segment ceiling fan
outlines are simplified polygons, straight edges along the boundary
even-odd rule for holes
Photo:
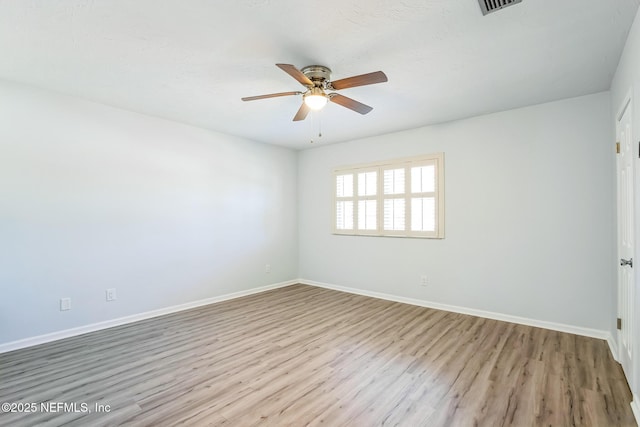
[[[304,92],[294,91],[247,97],[242,98],[242,102],[284,96],[303,95],[303,102],[292,121],[300,121],[305,119],[310,110],[320,110],[330,101],[337,104],[362,114],[368,114],[373,108],[355,100],[334,92],[326,93],[332,91],[384,82],[388,81],[387,76],[381,71],[354,76],[334,81],[330,81],[331,70],[327,67],[319,65],[311,65],[298,70],[294,65],[286,64],[275,64],[281,69],[287,73],[308,89]]]

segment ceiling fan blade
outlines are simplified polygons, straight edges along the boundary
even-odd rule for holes
[[[364,115],[370,112],[373,108],[369,106],[352,99],[336,93],[329,94],[329,100],[342,106],[357,112]]]
[[[313,86],[314,84],[310,79],[294,66],[289,64],[275,64],[280,68],[291,76],[303,85],[306,86]]]
[[[299,121],[304,120],[310,111],[310,108],[303,102],[301,106],[296,114],[293,119],[293,121]]]
[[[243,102],[244,101],[250,101],[269,98],[277,97],[294,95],[298,95],[302,94],[302,92],[294,91],[290,92],[276,93],[257,96],[245,97],[241,98]]]
[[[380,71],[359,75],[334,81],[330,83],[331,87],[336,90],[339,90],[354,87],[373,84],[380,83],[388,81],[387,76],[381,71]]]

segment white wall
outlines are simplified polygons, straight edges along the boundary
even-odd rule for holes
[[[296,152],[286,150],[6,82],[0,82],[0,343],[7,342],[297,278]],[[59,297],[72,298],[72,311],[59,312]],[[105,303],[105,288],[117,287],[117,302]],[[271,274],[265,274],[265,263],[271,263]]]
[[[307,150],[299,154],[299,273],[303,279],[398,296],[593,329],[608,330],[613,313],[611,288],[614,284],[614,176],[609,92],[498,113],[475,118]],[[331,235],[332,167],[441,151],[445,153],[445,240],[343,236]],[[421,274],[427,274],[430,285],[424,288],[419,285]]]
[[[634,266],[636,277],[636,290],[640,284],[640,268],[636,268],[637,260],[640,260],[640,210],[640,163],[638,149],[638,144],[640,132],[640,10],[638,10],[611,86],[611,98],[612,114],[610,119],[613,125],[617,120],[617,116],[620,112],[626,97],[631,93],[632,103],[632,136],[634,143],[635,173],[636,177],[635,181],[636,197],[635,203],[636,233],[636,253],[634,258],[636,262]],[[637,396],[640,396],[640,345],[640,316],[636,316],[635,327],[635,335],[636,345],[634,365],[634,378],[629,380],[634,391],[636,408],[638,408]],[[640,292],[636,291],[635,313],[640,313]],[[611,324],[612,333],[616,336],[615,325]],[[617,301],[617,289],[614,288],[614,301]],[[612,137],[616,137],[614,132]]]

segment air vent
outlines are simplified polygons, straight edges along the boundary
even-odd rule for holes
[[[480,7],[482,11],[483,15],[486,15],[497,11],[506,7],[514,5],[521,2],[523,0],[478,0]]]

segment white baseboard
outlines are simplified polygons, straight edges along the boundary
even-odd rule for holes
[[[297,283],[335,290],[402,303],[469,315],[508,322],[563,332],[606,340],[611,347],[613,339],[608,331],[593,329],[570,325],[527,318],[504,314],[469,308],[404,297],[371,291],[318,282],[300,278]]]
[[[6,343],[0,345],[0,354],[3,353],[33,346],[58,340],[88,333],[147,319],[190,309],[254,294],[299,283],[296,279],[291,281],[282,282],[251,289],[191,302],[150,311],[100,322],[55,332],[19,340]]]
[[[610,332],[515,316],[463,307],[404,297],[383,293],[319,282],[306,279],[297,279],[210,298],[123,317],[56,332],[0,344],[0,353],[3,353],[100,330],[198,307],[241,297],[259,293],[299,283],[301,284],[319,287],[402,303],[453,312],[547,329],[602,339],[607,341],[614,357],[617,361],[617,345]]]
[[[610,350],[615,361],[619,363],[619,358],[617,341],[615,340],[613,335],[609,332],[607,334],[607,342],[609,346]]]
[[[640,408],[639,404],[640,400],[639,401],[640,397],[638,396],[634,393],[632,397],[633,397],[633,399],[630,405],[636,421],[636,423],[640,424]]]

